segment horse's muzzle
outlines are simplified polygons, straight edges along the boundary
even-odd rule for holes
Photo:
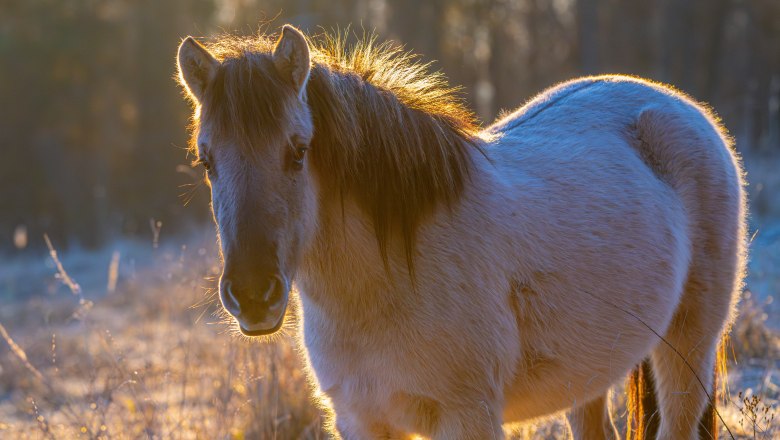
[[[259,336],[274,333],[282,326],[289,297],[290,285],[283,275],[275,274],[260,282],[245,286],[236,280],[223,276],[220,283],[220,298],[224,307],[236,320],[242,333],[248,336]]]

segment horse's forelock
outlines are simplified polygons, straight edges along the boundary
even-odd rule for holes
[[[290,103],[294,96],[291,87],[280,79],[268,55],[257,53],[248,53],[241,56],[223,60],[212,83],[205,93],[201,120],[208,122],[213,136],[229,138],[237,142],[246,153],[251,153],[286,132],[286,124],[290,123]]]

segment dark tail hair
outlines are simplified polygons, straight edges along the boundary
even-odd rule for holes
[[[627,404],[626,440],[652,440],[656,438],[660,422],[660,416],[655,388],[655,383],[649,358],[645,359],[639,366],[635,367],[629,376],[626,386]],[[718,347],[714,372],[712,399],[708,404],[700,421],[698,431],[700,440],[718,440],[719,420],[714,408],[727,394],[727,362],[726,349],[728,342],[728,337],[724,336]]]
[[[655,391],[655,385],[649,358],[645,360],[630,373],[626,387],[627,402],[626,440],[634,440],[655,439],[659,428],[660,419]]]

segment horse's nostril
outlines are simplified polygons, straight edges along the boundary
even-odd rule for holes
[[[222,292],[221,297],[223,306],[228,312],[234,316],[240,315],[241,311],[240,303],[233,290],[233,287],[230,281],[224,280],[221,287]]]
[[[281,300],[284,293],[283,288],[277,277],[271,277],[266,288],[266,290],[263,296],[264,301],[268,304],[275,304]]]

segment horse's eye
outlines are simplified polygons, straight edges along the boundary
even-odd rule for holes
[[[199,156],[197,163],[203,166],[207,173],[211,174],[212,170],[212,166],[208,158],[200,157]]]
[[[303,163],[305,155],[308,150],[308,145],[303,144],[295,145],[292,160],[292,168],[297,171],[301,170],[303,167]]]

